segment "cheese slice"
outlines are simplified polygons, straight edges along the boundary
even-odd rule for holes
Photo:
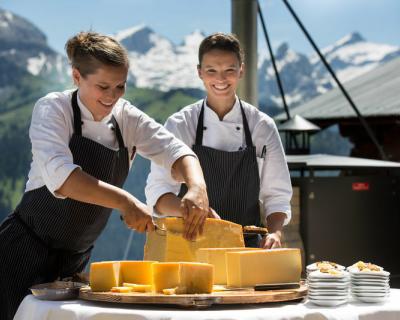
[[[120,286],[122,287],[112,287],[110,291],[112,292],[119,293],[128,293],[132,292],[132,288],[130,287]]]
[[[291,282],[299,282],[302,268],[301,263],[301,255],[299,249],[273,249],[267,250],[226,252],[227,276],[227,285],[234,287],[251,287],[257,284],[269,284]]]
[[[241,225],[224,220],[208,218],[206,221],[203,234],[199,236],[195,241],[189,241],[183,238],[183,232],[184,228],[183,219],[179,218],[163,218],[158,220],[158,223],[163,225],[167,230],[166,235],[158,234],[157,231],[148,233],[144,250],[144,259],[165,262],[181,261],[186,262],[194,262],[197,260],[196,253],[199,248],[211,248],[244,247],[244,239]]]
[[[123,286],[126,287],[130,287],[133,292],[152,292],[152,284],[141,284],[125,283],[124,281]]]
[[[203,293],[208,293],[212,292],[213,280],[213,266],[209,264],[201,263],[182,262],[178,263],[168,262],[164,262],[160,263],[155,263],[152,265],[153,271],[153,285],[154,291],[167,294],[181,294],[186,293],[190,294]]]
[[[89,278],[91,289],[94,292],[106,291],[110,291],[112,287],[116,287],[120,286],[121,281],[120,280],[120,263],[117,261],[106,261],[104,262],[99,262],[91,263],[90,268],[90,273]]]
[[[226,266],[226,252],[240,251],[263,250],[260,248],[245,248],[237,247],[235,248],[201,248],[197,250],[197,261],[200,262],[212,264],[214,267],[214,285],[227,285]]]
[[[155,261],[120,261],[121,282],[133,283],[136,284],[152,285],[152,271],[151,266]]]

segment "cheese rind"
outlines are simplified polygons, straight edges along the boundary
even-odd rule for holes
[[[121,282],[124,282],[137,284],[152,285],[152,270],[151,265],[157,261],[120,261]]]
[[[269,250],[244,251],[238,252],[226,252],[227,279],[227,285],[233,287],[251,287],[257,284],[267,284],[291,282],[299,282],[302,268],[301,263],[301,255],[299,249],[273,249]]]
[[[237,247],[235,248],[201,248],[197,250],[197,261],[199,262],[212,264],[214,267],[214,285],[227,285],[226,266],[226,252],[240,251],[244,251],[263,250],[259,248],[245,248]]]
[[[153,271],[153,287],[155,292],[167,292],[171,293],[172,291],[167,289],[173,289],[173,294],[174,293],[208,293],[212,292],[213,278],[213,265],[202,263],[194,263],[184,262],[178,263],[164,262],[162,263],[155,263],[152,265]]]
[[[115,261],[107,261],[103,262],[99,262],[91,263],[90,268],[90,273],[89,278],[91,289],[94,292],[110,291],[112,287],[116,287],[120,286],[121,281],[120,280],[120,263]]]

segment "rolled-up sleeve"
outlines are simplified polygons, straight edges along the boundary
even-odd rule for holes
[[[277,212],[282,212],[286,214],[285,225],[289,223],[291,218],[291,209],[290,202],[292,195],[292,189],[290,176],[284,152],[276,125],[273,121],[269,121],[266,125],[269,133],[267,136],[266,153],[265,159],[262,166],[261,177],[260,198],[266,217],[271,214]]]
[[[59,198],[65,198],[56,192],[64,183],[73,170],[80,167],[73,163],[73,157],[69,147],[70,134],[66,122],[65,116],[60,106],[54,101],[50,99],[43,98],[38,101],[35,106],[33,111],[29,134],[32,145],[32,154],[35,162],[39,168],[43,181],[50,192],[55,196]]]
[[[172,178],[171,174],[165,168],[155,163],[151,163],[151,170],[147,180],[145,191],[146,198],[147,204],[153,208],[158,200],[161,196],[167,193],[175,193],[177,196],[180,190],[181,184]],[[165,128],[170,132],[177,138],[184,143],[186,148],[190,149],[191,152],[193,152],[188,146],[189,142],[188,140],[189,136],[186,132],[182,132],[188,129],[184,124],[184,119],[179,117],[175,116],[168,119],[165,124]],[[194,157],[196,155],[193,153]]]
[[[144,157],[150,159],[160,166],[166,169],[170,176],[172,167],[172,166],[176,160],[183,156],[190,155],[196,157],[193,151],[160,124],[142,112],[137,122],[134,138],[134,143],[137,149],[137,152]]]

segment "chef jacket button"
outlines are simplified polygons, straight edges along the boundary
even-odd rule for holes
[[[240,127],[236,127],[236,130],[240,130]]]
[[[204,125],[203,130],[207,130],[207,127],[205,126]]]
[[[101,139],[101,137],[99,136],[97,136],[97,140],[100,141]]]

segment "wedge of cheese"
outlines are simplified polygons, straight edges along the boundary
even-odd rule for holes
[[[155,292],[170,294],[182,294],[211,293],[213,284],[213,266],[205,263],[199,263],[181,262],[179,263],[165,262],[163,263],[155,263],[152,265],[153,271],[153,287]]]
[[[117,261],[107,261],[103,262],[99,262],[91,263],[90,268],[90,272],[89,279],[92,292],[109,291],[114,287],[119,287],[121,283],[120,274],[120,263]]]
[[[183,238],[183,233],[184,227],[182,218],[165,218],[159,219],[159,223],[165,227],[167,231],[165,235],[154,232],[148,233],[144,250],[144,260],[154,260],[164,262],[180,261],[187,262],[194,262],[197,260],[196,253],[199,248],[211,248],[244,247],[244,241],[243,237],[242,226],[228,221],[208,218],[206,221],[203,234],[194,241],[189,241]]]
[[[120,286],[122,287],[112,287],[110,291],[116,293],[128,293],[132,292],[132,288],[130,287]]]
[[[121,282],[124,282],[136,284],[151,285],[152,283],[152,271],[151,266],[155,261],[120,261]]]
[[[139,284],[125,283],[124,281],[123,286],[124,287],[130,287],[133,293],[134,292],[152,292],[152,288],[153,288],[152,284]]]
[[[301,255],[299,249],[273,249],[269,250],[241,251],[226,252],[227,281],[227,285],[233,287],[251,287],[257,284],[268,284],[290,282],[299,282],[302,268],[301,263]]]
[[[214,285],[227,285],[226,258],[226,252],[242,251],[246,251],[263,250],[259,248],[245,248],[237,247],[235,248],[201,248],[197,250],[197,261],[199,262],[212,264],[214,267]]]

